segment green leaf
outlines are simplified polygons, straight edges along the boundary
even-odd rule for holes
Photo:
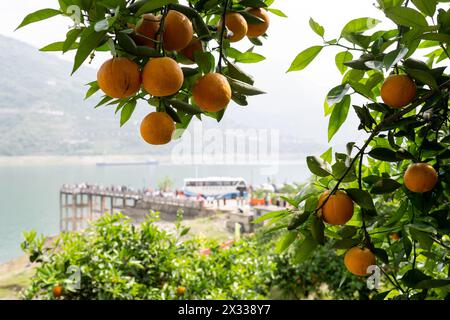
[[[267,7],[267,5],[264,1],[260,0],[242,0],[238,2],[240,4],[247,7],[258,8],[263,8]]]
[[[405,69],[409,76],[410,76],[415,79],[420,81],[425,84],[426,84],[431,88],[437,90],[439,89],[439,85],[438,85],[436,80],[430,72],[422,70],[409,68],[405,68]]]
[[[360,240],[356,239],[342,239],[335,241],[335,243],[333,244],[333,248],[338,249],[348,249],[353,247],[359,244],[360,242]]]
[[[167,99],[166,101],[174,108],[178,110],[182,111],[189,114],[194,115],[201,114],[202,112],[202,110],[186,102],[180,100],[174,99]]]
[[[171,4],[178,3],[178,1],[176,0],[153,0],[151,1],[147,1],[140,7],[136,13],[136,16],[140,16],[144,14],[144,13],[148,13],[156,11],[156,10],[161,8],[166,5]]]
[[[427,27],[428,24],[425,18],[421,13],[414,9],[407,7],[392,7],[385,10],[386,16],[397,24],[399,25],[411,27],[420,28]]]
[[[390,149],[384,148],[374,148],[367,154],[371,157],[378,160],[390,162],[397,162],[401,160],[397,158],[396,153],[396,152]]]
[[[344,161],[337,161],[333,164],[332,168],[333,176],[340,178],[342,178],[342,182],[351,182],[356,180],[357,178],[356,173],[354,168],[350,169],[348,173],[343,178],[344,173],[348,170],[348,167]]]
[[[46,9],[42,9],[35,12],[27,15],[23,20],[21,23],[15,30],[17,30],[29,24],[44,20],[55,16],[58,15],[62,14],[62,12],[58,10],[48,8]]]
[[[72,74],[77,70],[90,55],[95,48],[97,48],[106,35],[106,31],[99,32],[95,32],[90,29],[85,29],[87,35],[81,38],[79,46],[77,52],[75,56],[74,64]]]
[[[351,61],[353,58],[353,56],[351,52],[347,51],[343,51],[343,52],[338,53],[335,58],[335,62],[338,69],[341,73],[342,74],[344,74],[348,67],[343,63],[345,63]]]
[[[380,179],[373,184],[371,191],[374,194],[385,194],[394,192],[396,190],[402,186],[401,184],[396,181],[392,179]]]
[[[63,52],[66,52],[72,49],[73,49],[75,43],[78,38],[83,31],[84,29],[82,28],[78,28],[80,29],[73,29],[67,32],[66,36],[66,40],[64,41],[63,48]]]
[[[241,94],[248,96],[258,95],[261,94],[265,94],[265,92],[247,83],[235,79],[229,78],[231,77],[226,76],[230,85],[234,92],[235,91],[236,91]]]
[[[247,97],[244,95],[234,91],[233,93],[232,91],[232,101],[233,101],[237,104],[241,106],[247,106],[248,104]]]
[[[350,84],[346,83],[345,84],[339,85],[333,88],[328,92],[327,97],[327,103],[330,105],[337,104],[335,103],[340,103],[346,96],[346,95],[350,88]]]
[[[323,48],[323,46],[313,46],[303,51],[295,58],[287,72],[298,71],[305,69],[317,56],[321,51]]]
[[[96,106],[93,107],[96,108],[97,108],[112,100],[113,98],[108,96],[104,96]]]
[[[196,51],[194,54],[194,59],[197,64],[202,72],[206,74],[213,71],[215,66],[215,59],[213,55],[209,52],[204,52]]]
[[[417,241],[418,241],[422,249],[423,248],[425,250],[430,250],[433,244],[433,241],[428,234],[428,233],[418,230],[415,228],[411,227],[409,230],[410,233],[412,238]]]
[[[329,149],[320,156],[323,160],[329,163],[333,162],[332,161],[332,147],[329,148]]]
[[[432,42],[422,43],[423,45],[427,44],[431,46],[439,46],[439,42],[448,43],[446,44],[450,43],[450,35],[441,33],[425,33],[427,34],[422,34],[419,39],[428,40]]]
[[[422,12],[431,17],[433,17],[435,13],[437,5],[438,0],[412,0],[413,4]]]
[[[273,8],[269,8],[268,11],[278,16],[283,18],[287,18],[288,16],[282,11],[278,9]]]
[[[389,291],[383,291],[385,292],[378,293],[373,296],[372,296],[371,300],[384,300],[386,297],[392,290],[387,290]]]
[[[387,54],[384,58],[383,63],[387,71],[388,70],[390,69],[399,62],[408,54],[409,50],[409,49],[405,47],[401,47]]]
[[[384,249],[378,248],[373,248],[372,250],[373,252],[376,256],[378,258],[383,262],[386,264],[390,263],[389,262],[389,258],[387,253]]]
[[[284,236],[278,243],[276,248],[276,252],[279,254],[283,252],[294,242],[297,237],[297,232],[292,231],[288,231]]]
[[[39,49],[39,51],[46,52],[52,52],[59,51],[63,51],[64,42],[55,42]],[[72,46],[69,50],[75,49],[79,46],[76,44],[72,44]]]
[[[182,124],[183,122],[182,120],[175,110],[169,106],[166,105],[165,108],[166,113],[172,118],[172,120],[178,124]]]
[[[121,31],[116,34],[117,40],[122,49],[129,53],[133,54],[137,54],[137,46],[135,42],[129,35],[127,32]]]
[[[253,224],[258,224],[270,219],[281,217],[283,217],[290,213],[286,210],[282,210],[280,211],[276,211],[270,212],[259,217],[252,221]]]
[[[306,160],[308,168],[313,174],[318,176],[321,177],[326,177],[331,175],[331,171],[329,167],[329,164],[324,161],[320,158],[315,156],[308,156]]]
[[[322,26],[318,23],[312,18],[310,18],[309,23],[310,26],[313,31],[318,35],[323,38],[324,37],[324,33],[325,31],[323,26]]]
[[[432,278],[426,275],[421,271],[416,269],[411,269],[406,272],[403,276],[401,280],[405,285],[411,288],[414,288],[419,282],[431,279]]]
[[[97,92],[100,89],[98,84],[97,81],[94,81],[88,84],[91,87],[88,90],[84,99],[87,99]]]
[[[358,229],[357,227],[353,226],[343,226],[338,232],[339,235],[343,238],[352,238],[357,233]]]
[[[419,289],[427,289],[438,288],[450,285],[450,279],[431,279],[427,280],[424,280],[420,281],[414,285],[414,288]]]
[[[306,222],[309,217],[311,213],[312,212],[305,211],[304,213],[300,214],[301,213],[296,213],[289,223],[287,228],[288,230],[292,230],[296,229]]]
[[[251,85],[253,85],[254,81],[252,76],[249,75],[242,70],[236,65],[229,61],[227,63],[227,75],[234,79],[236,79],[242,81]]]
[[[329,120],[328,131],[328,141],[330,141],[345,121],[347,117],[351,101],[350,95],[346,95],[343,100],[335,105],[332,112]]]
[[[259,54],[251,52],[243,52],[245,53],[241,53],[238,57],[235,58],[236,62],[245,63],[257,63],[266,59],[265,57]]]
[[[319,218],[315,215],[312,217],[311,232],[311,233],[313,237],[317,243],[322,245],[325,243],[325,239],[324,230],[325,229],[324,222]]]
[[[365,17],[366,18],[361,18],[355,19],[347,23],[341,32],[341,36],[352,33],[361,33],[365,31],[373,28],[381,22],[382,21],[373,18],[369,18]]]
[[[413,223],[415,224],[410,224],[408,225],[409,227],[414,229],[420,231],[428,233],[436,234],[437,233],[436,229],[432,226],[427,224],[419,223]]]
[[[345,190],[347,193],[352,199],[355,202],[363,209],[369,210],[371,211],[375,211],[375,208],[374,203],[372,197],[367,191],[359,189],[353,188],[351,189],[347,189]]]
[[[312,236],[312,235],[308,234],[305,238],[295,249],[293,260],[294,263],[299,263],[303,262],[309,258],[313,253],[318,244]]]
[[[135,109],[137,103],[136,100],[132,100],[125,104],[121,111],[120,126],[122,127],[131,117]]]

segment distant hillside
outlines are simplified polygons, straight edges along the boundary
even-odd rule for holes
[[[95,70],[88,67],[81,68],[74,76],[70,77],[71,63],[58,58],[53,55],[40,52],[35,48],[17,40],[0,36],[0,50],[2,57],[0,64],[0,143],[0,156],[11,155],[81,155],[104,154],[162,154],[170,152],[172,146],[152,147],[141,141],[138,131],[139,120],[150,110],[145,104],[139,106],[131,121],[119,130],[119,120],[114,114],[114,107],[93,108],[99,97],[93,97],[87,101],[83,100],[86,89],[85,84],[95,79]],[[313,142],[305,143],[297,140],[293,132],[285,131],[282,125],[277,126],[277,119],[270,119],[270,128],[281,127],[281,151],[286,153],[319,151],[324,148]],[[250,118],[242,111],[236,110],[227,114],[220,128],[267,127],[268,123],[263,114]],[[211,120],[207,126],[217,126],[215,122]]]

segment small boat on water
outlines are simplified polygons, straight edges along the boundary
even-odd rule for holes
[[[160,163],[156,160],[152,159],[144,161],[125,161],[105,162],[97,162],[96,165],[99,166],[127,166],[146,165],[157,165]]]
[[[184,183],[183,190],[186,196],[196,197],[200,195],[206,198],[224,199],[229,199],[236,198],[242,195],[245,196],[247,195],[247,185],[246,181],[242,178],[224,177],[209,177],[207,178],[190,178],[184,179]]]

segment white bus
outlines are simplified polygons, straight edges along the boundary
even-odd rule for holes
[[[223,199],[224,198],[228,199],[235,198],[240,196],[242,190],[244,196],[248,195],[246,194],[247,186],[246,181],[242,178],[220,177],[210,177],[206,178],[189,178],[184,180],[184,184],[183,191],[186,196],[198,196],[200,195],[206,198],[210,197]]]

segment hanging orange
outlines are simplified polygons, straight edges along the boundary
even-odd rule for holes
[[[349,249],[345,255],[344,259],[344,263],[348,271],[355,275],[362,276],[368,275],[367,270],[369,266],[376,265],[376,258],[374,254],[367,248],[354,247]]]
[[[248,27],[247,36],[250,38],[255,38],[264,35],[268,29],[269,28],[270,20],[268,12],[265,9],[261,8],[248,8],[246,11],[251,14],[263,20],[264,22],[256,24],[248,23]]]
[[[182,70],[175,60],[168,57],[152,58],[145,66],[142,75],[143,87],[148,93],[156,97],[162,97],[172,95],[178,92],[183,85],[184,77]]]
[[[211,112],[217,112],[222,110],[226,108],[230,101],[232,96],[231,88],[226,77],[221,74],[217,73],[208,73],[197,81],[192,90],[193,94],[193,99],[196,104],[203,110]]]
[[[438,175],[435,169],[430,165],[426,163],[414,163],[416,164],[411,164],[405,172],[404,177],[404,183],[407,189],[413,192],[422,193],[428,192],[432,190],[436,185],[438,181]]]
[[[320,196],[318,204],[318,209],[321,205],[321,217],[323,220],[325,222],[332,225],[343,225],[347,223],[352,217],[354,212],[354,205],[352,199],[344,192],[339,190],[329,197],[328,201],[323,205],[322,204],[330,193],[329,189]]]
[[[152,112],[145,117],[141,123],[140,130],[141,135],[144,140],[148,143],[154,145],[161,145],[169,143],[176,128],[173,120],[167,113],[163,112]]]
[[[129,97],[135,94],[140,89],[141,83],[141,74],[138,65],[132,61],[126,58],[118,57],[120,58],[113,58],[103,63],[97,73],[97,81],[100,88],[107,96],[120,99]]]
[[[410,77],[406,75],[392,75],[386,79],[382,86],[381,91],[381,96],[384,103],[393,108],[402,108],[410,104],[414,100],[416,93],[416,85]]]

